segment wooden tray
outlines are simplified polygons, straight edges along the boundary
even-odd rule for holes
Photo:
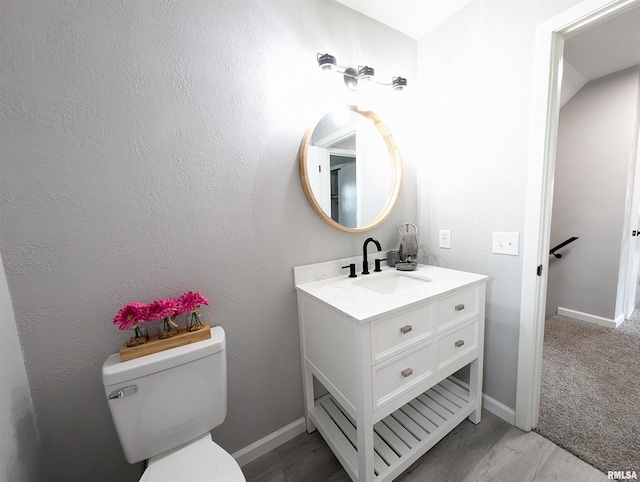
[[[158,339],[157,335],[152,335],[147,343],[133,347],[127,347],[125,341],[119,352],[119,357],[122,362],[130,360],[154,353],[204,340],[211,338],[210,325],[205,322],[200,330],[188,332],[186,328],[180,328],[178,334],[172,337],[163,339]]]

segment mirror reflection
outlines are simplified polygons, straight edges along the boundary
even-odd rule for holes
[[[370,112],[360,112],[353,106],[328,113],[309,131],[303,140],[300,155],[301,178],[306,195],[315,211],[328,223],[348,231],[361,231],[370,229],[381,223],[390,213],[397,199],[401,180],[401,162],[397,148],[390,133],[382,121]]]

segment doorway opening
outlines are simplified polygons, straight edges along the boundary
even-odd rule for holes
[[[565,39],[640,6],[640,0],[599,0],[584,2],[568,10],[539,26],[537,30],[534,85],[534,95],[529,170],[529,185],[527,197],[527,214],[525,230],[521,308],[515,419],[515,425],[528,432],[537,424],[540,398],[540,382],[548,274],[551,221],[560,102],[560,86]]]

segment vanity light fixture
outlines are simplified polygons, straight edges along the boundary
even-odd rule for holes
[[[359,66],[357,70],[350,67],[342,67],[337,65],[336,57],[327,53],[323,54],[318,53],[317,58],[318,64],[323,72],[335,72],[343,75],[346,86],[353,91],[358,90],[358,85],[362,87],[369,87],[375,84],[392,87],[393,91],[401,91],[407,89],[407,79],[402,77],[393,77],[391,83],[386,83],[380,82],[375,79],[375,69],[368,66]]]
[[[401,91],[406,89],[407,87],[407,79],[402,77],[393,77],[392,80],[392,87],[394,91]]]

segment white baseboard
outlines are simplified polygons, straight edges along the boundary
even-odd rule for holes
[[[487,395],[483,393],[482,398],[482,404],[485,409],[514,426],[515,424],[515,411],[513,408],[509,407]],[[466,383],[454,377],[450,377],[454,382],[467,390],[469,389],[469,385]]]
[[[515,411],[513,408],[509,407],[487,395],[483,393],[483,406],[490,412],[504,420],[512,425],[515,425]]]
[[[558,315],[568,317],[587,322],[589,322],[603,326],[613,328],[615,328],[621,324],[624,320],[624,315],[622,314],[618,316],[615,320],[602,317],[569,309],[558,307],[557,312]]]
[[[306,430],[305,418],[301,418],[268,435],[246,447],[232,454],[236,461],[241,467],[253,461],[272,450],[292,439]]]

